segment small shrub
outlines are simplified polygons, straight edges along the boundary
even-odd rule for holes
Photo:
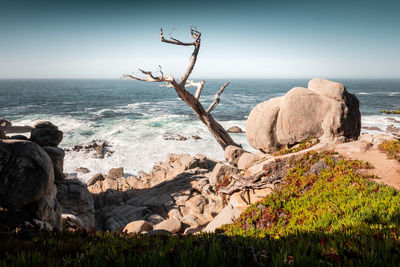
[[[379,145],[379,149],[387,154],[387,157],[391,159],[394,159],[400,162],[400,140],[390,140],[383,142]]]

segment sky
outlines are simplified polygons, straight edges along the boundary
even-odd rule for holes
[[[180,77],[187,65],[193,47],[183,47],[160,43],[159,30],[162,26],[167,38],[168,34],[183,41],[191,41],[189,27],[194,24],[202,34],[201,50],[191,78],[310,78],[314,77],[335,78],[400,78],[400,1],[371,0],[357,1],[299,1],[279,0],[271,1],[237,0],[167,1],[108,1],[102,0],[92,1],[0,0],[0,78],[119,78],[125,73],[137,73],[137,69],[156,70],[160,64],[165,72]]]

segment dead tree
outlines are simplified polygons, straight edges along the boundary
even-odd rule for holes
[[[195,40],[191,42],[183,42],[174,38],[167,39],[164,37],[162,27],[160,30],[160,36],[161,42],[182,46],[193,46],[194,50],[190,58],[188,67],[178,82],[171,75],[165,76],[161,68],[159,70],[161,76],[156,76],[150,71],[146,71],[139,69],[141,73],[147,75],[146,79],[134,76],[131,74],[125,74],[124,77],[140,81],[166,83],[167,88],[173,87],[181,99],[192,108],[197,117],[205,124],[223,149],[230,145],[239,146],[239,145],[235,143],[224,128],[212,117],[211,112],[218,104],[220,100],[220,96],[224,90],[229,85],[229,81],[222,86],[215,96],[215,99],[207,109],[203,107],[199,100],[205,81],[195,82],[188,79],[193,69],[196,62],[200,47],[201,39],[201,33],[195,28],[191,28],[191,37]],[[186,87],[198,87],[194,95],[187,90]]]

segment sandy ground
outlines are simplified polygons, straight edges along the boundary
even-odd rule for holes
[[[355,142],[347,143],[336,146],[335,150],[344,157],[366,161],[373,165],[375,169],[371,169],[366,172],[376,175],[380,179],[373,179],[378,183],[382,183],[393,187],[400,191],[400,163],[395,160],[388,159],[385,153],[381,152],[376,146],[369,147],[368,144],[358,141]]]

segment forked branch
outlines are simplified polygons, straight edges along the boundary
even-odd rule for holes
[[[215,100],[211,103],[207,110],[207,113],[211,113],[214,108],[218,105],[220,101],[220,97],[225,88],[230,84],[230,82],[226,82],[220,89],[215,96]]]

